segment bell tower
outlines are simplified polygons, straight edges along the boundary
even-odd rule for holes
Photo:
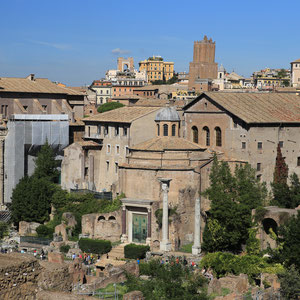
[[[199,82],[203,79],[210,80],[217,79],[218,73],[218,66],[215,60],[215,42],[211,38],[209,39],[205,35],[202,41],[195,41],[194,44],[193,62],[190,63],[189,69],[189,90],[194,90],[199,91],[204,89],[200,89]]]

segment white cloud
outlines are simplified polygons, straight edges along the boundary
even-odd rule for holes
[[[114,54],[118,55],[123,54],[128,54],[131,52],[129,50],[119,49],[121,48],[116,48],[112,50],[111,53]]]
[[[70,45],[65,44],[55,43],[40,41],[31,41],[31,42],[36,44],[45,46],[54,48],[60,50],[65,50],[71,48]]]

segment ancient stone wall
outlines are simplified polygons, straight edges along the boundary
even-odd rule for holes
[[[16,253],[10,254],[0,254],[0,299],[7,300],[31,299],[35,299],[36,290],[37,286],[37,279],[41,269],[38,262],[35,258],[20,254]]]
[[[119,241],[122,233],[121,223],[121,211],[119,210],[114,212],[108,213],[90,214],[82,216],[82,234],[87,235],[91,238],[104,239],[109,240],[113,242],[115,241]]]

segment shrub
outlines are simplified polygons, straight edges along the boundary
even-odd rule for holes
[[[102,240],[85,238],[81,238],[79,241],[79,247],[81,250],[81,251],[89,253],[101,254],[108,253],[112,248],[111,242],[107,240]]]
[[[125,258],[136,259],[141,259],[145,258],[146,254],[146,252],[150,250],[150,247],[147,245],[143,245],[129,244],[124,247],[124,252]]]
[[[70,246],[68,245],[61,245],[60,248],[60,252],[64,253],[68,253],[69,249],[70,251]]]
[[[121,103],[117,102],[109,102],[107,103],[106,103],[98,107],[97,111],[100,113],[101,113],[112,110],[125,106]]]
[[[38,237],[43,237],[52,239],[54,230],[52,230],[54,229],[47,226],[42,224],[43,225],[38,226],[36,229],[36,231],[38,235]]]
[[[256,255],[246,255],[242,256],[236,255],[230,253],[218,252],[210,253],[204,256],[200,263],[200,267],[211,268],[214,272],[217,277],[222,277],[231,274],[238,275],[243,273],[248,275],[250,283],[261,273],[280,273],[283,269],[282,265],[278,264],[272,264],[268,263],[267,259]]]

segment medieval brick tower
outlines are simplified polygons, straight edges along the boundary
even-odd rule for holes
[[[195,41],[194,44],[193,62],[190,62],[189,71],[189,90],[203,91],[208,90],[212,79],[217,79],[218,66],[215,60],[215,41],[214,43],[210,37],[209,41],[206,35],[202,41]]]

